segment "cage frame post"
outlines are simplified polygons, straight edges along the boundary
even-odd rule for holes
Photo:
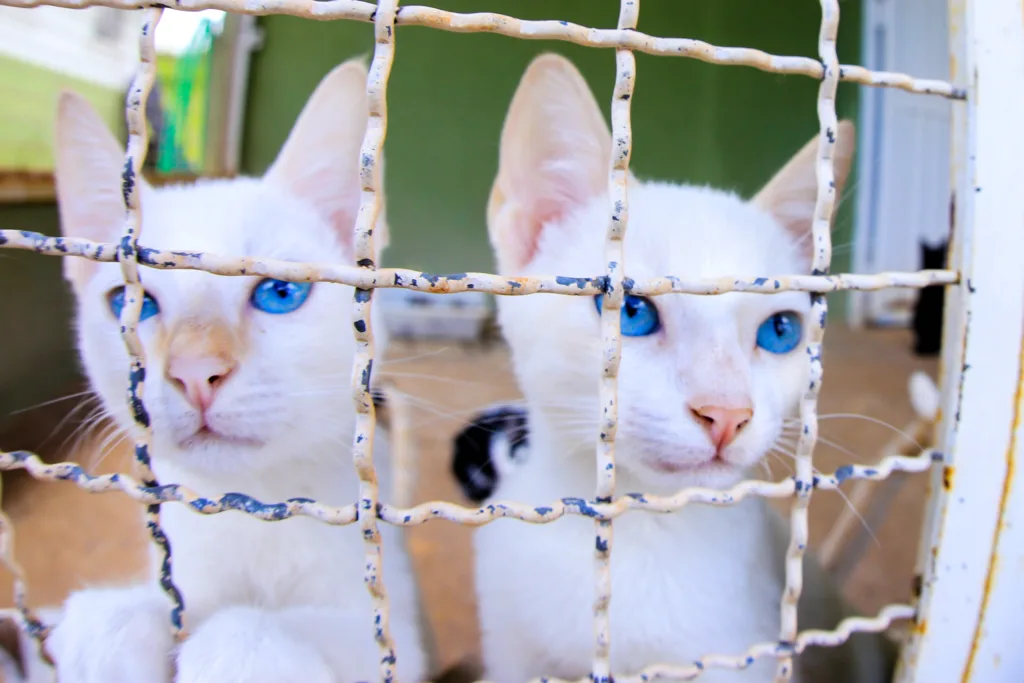
[[[967,86],[967,101],[954,103],[950,262],[961,274],[960,283],[947,289],[941,385],[943,394],[938,442],[944,461],[932,469],[933,490],[918,557],[921,590],[915,627],[903,650],[897,673],[899,683],[927,683],[944,679],[996,683],[1020,680],[1007,661],[1021,662],[1017,624],[1023,599],[1006,574],[1018,568],[1024,552],[1019,532],[1010,522],[1012,515],[1024,513],[1024,474],[1014,462],[1022,446],[1014,434],[1020,435],[1022,324],[1024,320],[1024,269],[1020,265],[1024,208],[1020,201],[1020,180],[1024,175],[1024,137],[1018,120],[1024,108],[1024,92],[1013,85],[1024,71],[1024,0],[950,0],[950,48],[953,77]]]

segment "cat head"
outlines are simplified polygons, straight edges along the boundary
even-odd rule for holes
[[[946,264],[948,249],[948,241],[944,240],[940,241],[934,245],[926,240],[920,240],[921,258],[921,268],[926,269],[940,269],[945,268]]]
[[[623,339],[619,381],[618,463],[634,482],[652,491],[673,491],[685,485],[728,486],[774,447],[809,380],[806,344],[810,298],[807,293],[786,292],[778,294],[666,295],[651,298],[627,297],[621,317]],[[612,153],[610,132],[592,94],[579,72],[564,58],[544,54],[529,66],[512,101],[501,137],[499,169],[488,207],[489,236],[502,274],[590,276],[605,272],[604,240],[609,221],[608,168]],[[798,152],[752,200],[710,188],[628,179],[629,221],[625,242],[624,273],[632,280],[676,274],[685,278],[736,276],[745,278],[811,272],[811,226],[817,191],[815,170],[817,137]],[[534,411],[560,452],[592,456],[599,425],[599,377],[603,357],[599,315],[601,297],[540,295],[525,297],[499,297],[499,320],[512,352],[517,379]],[[843,121],[835,132],[835,183],[838,196],[849,172],[854,142],[853,125]]]
[[[218,276],[203,272],[139,268],[146,294],[138,330],[145,351],[147,370],[144,399],[152,421],[154,460],[212,472],[269,468],[285,457],[309,457],[346,451],[352,431],[351,371],[355,344],[352,331],[352,288],[330,283],[293,283],[248,276]],[[299,261],[352,263],[353,231],[360,200],[359,154],[368,118],[365,64],[350,60],[326,75],[307,102],[275,162],[262,178],[208,179],[185,185],[154,187],[138,176],[142,217],[141,244],[154,248]],[[125,154],[92,108],[77,94],[63,93],[59,102],[56,141],[56,181],[63,234],[107,243],[120,241],[125,213],[120,188]],[[84,368],[107,412],[127,431],[135,428],[126,403],[129,359],[119,331],[118,314],[125,301],[120,266],[67,257],[64,272],[77,298],[77,335]],[[374,230],[378,253],[387,244],[387,228],[382,216]],[[376,325],[378,348],[383,351],[383,327]]]

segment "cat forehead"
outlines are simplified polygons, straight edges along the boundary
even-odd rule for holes
[[[755,277],[801,273],[799,253],[790,235],[768,214],[734,194],[709,188],[652,182],[634,182],[629,187],[629,219],[624,245],[624,273],[634,279],[673,275],[682,279],[715,278],[726,276]],[[546,271],[553,267],[577,271],[556,273],[576,276],[604,270],[604,229],[608,222],[609,208],[606,201],[596,200],[567,221],[566,230],[547,230],[542,237],[540,266]]]
[[[709,188],[673,185],[665,183],[644,183],[633,190],[631,198],[629,233],[625,243],[626,269],[630,271],[636,266],[638,275],[653,277],[672,274],[680,277],[761,276],[788,273],[798,264],[790,235],[767,214],[734,194]]]
[[[285,260],[330,261],[337,262],[342,256],[335,234],[328,224],[308,206],[259,179],[239,178],[228,180],[203,180],[191,185],[168,186],[152,190],[143,197],[143,227],[139,243],[152,248],[211,253],[224,256],[260,256]]]
[[[770,315],[782,311],[795,311],[804,315],[809,311],[811,300],[806,292],[781,292],[777,294],[765,294],[730,292],[716,295],[665,294],[654,298],[660,316],[666,320],[674,320],[680,329],[685,329],[688,337],[699,338],[718,338],[731,336],[738,328],[733,323],[739,323],[740,327],[750,329],[753,322],[754,327]]]

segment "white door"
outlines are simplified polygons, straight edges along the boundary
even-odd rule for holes
[[[950,172],[949,167],[951,102],[938,96],[917,95],[894,89],[862,87],[858,138],[857,215],[854,233],[854,272],[914,271],[920,269],[921,240],[936,244],[948,236],[950,208]],[[918,78],[950,79],[947,0],[864,0],[864,65],[872,69],[908,73]],[[892,289],[858,294],[851,296],[850,323],[856,325],[906,326],[910,323],[916,290]]]

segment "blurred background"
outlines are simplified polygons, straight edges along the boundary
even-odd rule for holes
[[[567,54],[587,77],[600,103],[610,101],[614,70],[614,51],[406,26],[398,30],[389,95],[386,182],[392,239],[383,264],[433,272],[494,271],[485,229],[485,203],[496,168],[499,134],[507,105],[527,63],[542,50]],[[366,24],[167,10],[156,32],[158,82],[149,103],[152,138],[146,172],[156,183],[188,181],[196,176],[261,175],[276,155],[304,103],[323,75],[348,56],[372,53],[372,28]],[[639,176],[714,185],[751,195],[818,129],[815,106],[818,83],[812,79],[640,54],[633,110],[633,168]],[[87,97],[124,140],[124,99],[137,61],[139,13],[108,9],[0,8],[0,227],[59,234],[52,177],[55,106],[60,89],[70,88]],[[858,121],[857,164],[835,222],[833,272],[874,272],[942,266],[949,223],[949,104],[944,99],[843,84],[838,95],[838,114]],[[447,472],[451,438],[475,408],[519,395],[491,323],[492,301],[480,293],[441,297],[386,290],[378,297],[398,340],[392,355],[408,360],[393,379],[410,398],[420,463],[419,499],[463,500]],[[127,467],[127,450],[68,436],[81,421],[73,395],[84,390],[73,346],[70,299],[56,258],[0,251],[0,285],[15,296],[0,297],[0,323],[18,332],[4,334],[0,381],[0,445],[7,450],[30,447],[49,460],[78,459],[110,472]],[[822,465],[869,460],[912,416],[905,385],[912,370],[934,373],[941,313],[920,314],[916,291],[831,295],[822,413],[862,417],[823,421]],[[119,496],[86,496],[69,486],[36,486],[6,475],[5,506],[21,528],[17,549],[33,578],[34,600],[52,604],[73,587],[137,572],[143,536],[130,503]],[[638,29],[656,36],[687,37],[725,46],[747,46],[782,55],[817,56],[819,8],[806,0],[645,1]],[[949,78],[945,0],[843,0],[839,52],[842,62],[942,79]],[[475,654],[466,529],[437,523],[415,530],[413,548],[431,583],[427,598],[447,663]],[[924,487],[923,478],[904,486],[869,551],[849,580],[849,593],[867,610],[909,596]],[[589,26],[615,27],[618,2],[588,0],[437,0],[432,6],[459,12],[496,11],[528,19],[562,19]],[[820,539],[845,503],[841,495],[816,495],[814,532]]]

